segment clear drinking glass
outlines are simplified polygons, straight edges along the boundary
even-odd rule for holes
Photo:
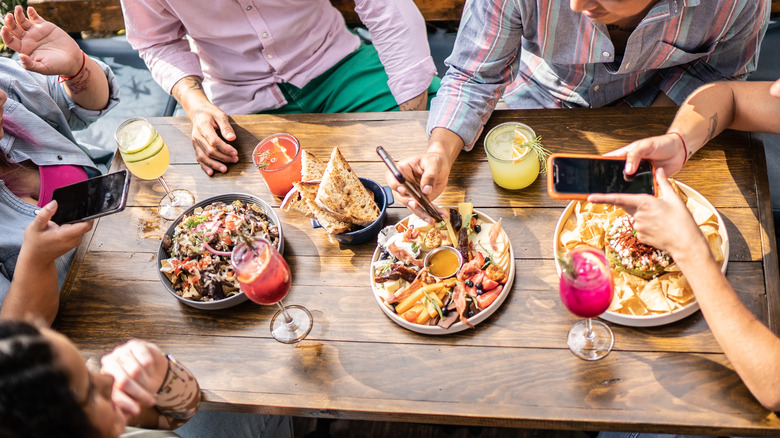
[[[306,337],[312,328],[313,320],[311,313],[305,307],[298,305],[283,306],[282,300],[289,291],[291,284],[291,275],[289,267],[283,257],[266,239],[256,238],[250,244],[241,242],[234,247],[231,257],[231,262],[236,272],[238,281],[242,290],[251,301],[263,305],[271,305],[276,304],[280,309],[271,319],[271,334],[278,341],[284,343],[297,343]]]
[[[194,204],[195,200],[192,193],[184,189],[170,190],[162,176],[168,168],[170,161],[170,152],[166,143],[149,121],[141,117],[132,117],[121,123],[115,131],[115,138],[120,153],[128,170],[137,177],[145,180],[158,179],[167,193],[158,203],[158,212],[164,219],[173,220]]]
[[[614,336],[610,328],[601,321],[592,320],[607,310],[612,300],[614,287],[610,266],[603,251],[589,246],[578,246],[565,254],[560,261],[561,268],[560,283],[560,296],[563,303],[572,313],[585,319],[574,324],[569,331],[567,342],[571,351],[580,358],[587,360],[599,360],[610,352],[614,344]]]
[[[484,145],[491,173],[495,183],[504,188],[513,190],[525,188],[535,181],[540,171],[539,155],[535,147],[520,148],[516,145],[530,142],[536,138],[535,132],[528,126],[522,123],[514,122],[507,122],[498,125],[491,129],[485,137]]]

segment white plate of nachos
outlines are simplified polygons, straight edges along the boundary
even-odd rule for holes
[[[615,285],[615,293],[611,306],[600,318],[617,324],[635,327],[649,327],[663,325],[678,321],[696,312],[700,308],[685,278],[673,262],[653,273],[639,271],[622,266],[616,267],[621,261],[614,251],[615,241],[614,237],[620,233],[614,223],[623,223],[626,213],[618,206],[572,201],[565,209],[556,225],[553,246],[558,274],[562,271],[557,260],[565,250],[581,245],[589,245],[612,253],[611,263]],[[673,186],[682,197],[700,229],[707,239],[714,257],[721,266],[721,270],[725,275],[729,254],[729,240],[724,220],[708,200],[685,184],[669,179]],[[653,261],[661,265],[666,263],[662,254],[653,252]]]

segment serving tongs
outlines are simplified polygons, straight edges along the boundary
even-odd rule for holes
[[[422,192],[417,182],[412,179],[407,180],[396,166],[394,161],[382,146],[378,146],[376,150],[378,154],[382,159],[395,178],[428,214],[438,222],[444,221],[444,219],[436,208],[427,198]]]

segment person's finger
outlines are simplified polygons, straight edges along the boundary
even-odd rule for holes
[[[642,203],[642,195],[607,194],[590,194],[587,198],[587,202],[602,204],[609,204],[621,206],[624,210],[632,216],[636,210]]]
[[[227,172],[227,166],[221,162],[216,160],[212,159],[204,154],[205,155],[198,155],[197,159],[201,166],[205,170],[207,174],[212,175],[214,170],[218,172],[223,173]],[[204,166],[213,170],[210,174],[204,167]]]
[[[675,192],[665,173],[664,169],[659,167],[656,171],[655,178],[661,192],[662,197],[672,196],[672,195],[676,196]]]
[[[627,175],[631,175],[635,172],[639,165],[640,160],[647,157],[649,152],[647,147],[645,143],[639,144],[633,143],[627,147],[625,171]]]
[[[128,395],[120,390],[117,389],[112,391],[112,400],[115,404],[126,417],[132,417],[139,414],[141,410],[140,405]]]
[[[199,161],[199,164],[201,168],[208,176],[212,176],[214,172],[214,170],[210,167]]]
[[[14,16],[18,25],[22,30],[27,31],[32,27],[33,23],[29,21],[25,15],[22,7],[17,5],[14,11]]]
[[[235,131],[234,130],[229,122],[229,119],[225,118],[217,118],[217,121],[220,133],[223,138],[228,141],[232,141],[236,139]]]
[[[612,151],[605,153],[604,156],[613,157],[624,157],[628,153],[628,149],[631,145],[628,145]]]
[[[42,208],[36,211],[36,216],[32,222],[31,226],[40,231],[44,230],[48,227],[48,223],[51,219],[57,209],[58,205],[56,200],[52,200]]]
[[[42,22],[44,21],[37,12],[32,6],[28,6],[27,11],[27,15],[30,21],[34,23]]]
[[[119,369],[114,371],[119,375],[114,375],[116,386],[142,406],[153,406],[155,402],[154,397],[146,387],[148,384],[148,379],[144,372],[145,371],[139,363],[130,349],[124,350],[116,359]]]

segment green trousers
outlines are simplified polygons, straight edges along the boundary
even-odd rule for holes
[[[387,84],[388,77],[373,45],[362,44],[360,48],[343,59],[337,64],[305,85],[302,89],[287,83],[278,84],[288,103],[280,108],[260,112],[264,114],[336,113],[398,111],[398,105]],[[439,88],[440,78],[435,76],[428,90],[428,106]]]

